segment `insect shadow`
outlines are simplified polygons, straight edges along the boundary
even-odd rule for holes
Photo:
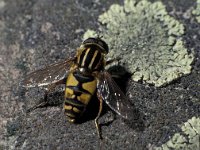
[[[131,73],[127,71],[124,67],[120,66],[114,66],[110,68],[109,67],[108,71],[113,77],[113,78],[123,92],[126,93],[126,87],[128,87],[128,82],[130,79],[132,75]],[[132,112],[134,117],[129,119],[124,119],[122,118],[125,124],[126,124],[131,128],[138,131],[143,131],[145,127],[144,119],[143,119],[145,115],[141,112],[139,110],[134,104],[134,103],[132,103]],[[134,102],[134,100],[138,97],[133,97],[133,99],[132,101]],[[137,84],[138,86],[141,84]],[[130,101],[131,102],[131,98]]]

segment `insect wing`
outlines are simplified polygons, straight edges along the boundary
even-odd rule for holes
[[[46,86],[55,83],[65,78],[66,77],[70,66],[73,61],[73,59],[69,59],[64,61],[55,63],[50,65],[46,67],[35,71],[27,75],[25,79],[21,82],[21,85],[24,87],[34,87],[39,86],[37,87]]]
[[[132,104],[130,102],[112,78],[108,72],[103,72],[100,74],[99,81],[99,82],[97,86],[97,91],[98,93],[110,108],[125,119],[131,120],[134,116]]]

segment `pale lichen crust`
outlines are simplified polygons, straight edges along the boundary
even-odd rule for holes
[[[186,122],[184,124],[181,128],[183,133],[177,133],[167,142],[160,147],[156,147],[152,149],[159,150],[169,150],[173,149],[178,150],[199,150],[200,148],[200,118],[194,117],[191,119],[190,119]]]
[[[197,0],[196,9],[193,10],[192,13],[195,17],[199,24],[200,22],[200,0]]]
[[[181,37],[184,33],[184,26],[179,22],[172,17],[168,15],[164,5],[160,2],[156,2],[152,3],[147,1],[148,0],[143,0],[136,2],[136,0],[124,0],[124,7],[117,4],[113,4],[106,12],[99,16],[99,22],[104,25],[99,27],[99,31],[101,31],[103,38],[108,44],[110,48],[110,52],[108,56],[112,58],[121,58],[119,62],[122,65],[132,74],[132,79],[135,81],[143,80],[147,83],[153,84],[158,87],[166,84],[175,79],[191,72],[191,64],[194,58],[192,54],[188,54]],[[94,31],[89,30],[85,33],[84,38],[89,37],[87,36],[95,35]]]

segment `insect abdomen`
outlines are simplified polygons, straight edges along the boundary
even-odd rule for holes
[[[90,100],[96,90],[97,81],[96,80],[92,75],[88,76],[83,75],[79,72],[77,71],[71,72],[68,76],[66,84],[65,97],[65,102],[64,106],[65,112],[68,117],[70,122],[74,122],[76,119],[77,118],[81,116]]]

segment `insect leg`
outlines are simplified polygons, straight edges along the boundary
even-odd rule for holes
[[[98,98],[100,103],[99,106],[99,111],[96,118],[95,119],[95,123],[98,135],[101,140],[102,138],[102,137],[100,133],[100,128],[99,127],[98,120],[100,116],[102,111],[103,101],[102,97],[98,94],[98,93],[97,91],[97,98]]]
[[[27,110],[28,113],[38,108],[46,106],[48,103],[47,98],[48,94],[54,90],[56,86],[61,84],[65,84],[66,79],[62,79],[64,80],[61,80],[53,84],[49,85],[48,86],[46,91],[45,92],[44,97],[44,101],[43,101],[40,103],[32,107]]]

